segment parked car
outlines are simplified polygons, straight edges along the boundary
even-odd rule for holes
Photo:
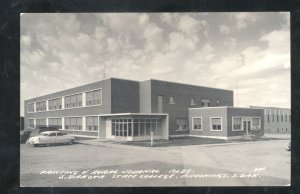
[[[36,128],[31,132],[30,137],[30,138],[38,135],[42,132],[49,131],[59,131],[59,129],[54,127],[38,127],[40,128]]]
[[[291,151],[291,142],[289,142],[285,147],[287,151]]]
[[[69,135],[68,134],[57,131],[45,131],[36,136],[29,138],[28,143],[32,144],[32,145],[36,146],[40,145],[49,146],[53,144],[73,144],[74,142],[74,137]]]
[[[20,138],[20,142],[21,144],[26,143],[26,142],[29,138],[31,134],[34,129],[34,128],[29,127],[27,128],[23,131],[21,131]]]

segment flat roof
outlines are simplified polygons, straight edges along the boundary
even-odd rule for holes
[[[193,108],[189,108],[189,110],[192,109],[213,109],[222,108],[220,109],[224,108],[223,109],[229,108],[234,109],[242,109],[257,110],[263,110],[260,108],[256,108],[242,107],[227,106],[220,106],[216,107],[205,107]]]
[[[115,113],[111,114],[101,114],[98,116],[168,116],[168,114],[166,113]]]

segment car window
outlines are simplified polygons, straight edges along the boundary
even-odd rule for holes
[[[62,136],[64,134],[60,133],[57,133],[57,136]]]
[[[49,136],[56,136],[56,133],[50,133]]]
[[[48,134],[46,133],[40,133],[41,136],[48,136]]]

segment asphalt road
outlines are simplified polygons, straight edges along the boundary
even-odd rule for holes
[[[290,140],[273,140],[248,143],[244,143],[213,146],[201,146],[197,145],[185,146],[151,148],[134,146],[115,145],[108,143],[100,145],[90,145],[80,144],[56,146],[44,147],[36,147],[26,144],[21,145],[20,168],[20,185],[25,187],[66,186],[68,187],[89,186],[101,187],[106,186],[284,186],[290,184],[290,153],[283,148]]]

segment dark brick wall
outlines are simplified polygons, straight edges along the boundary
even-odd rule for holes
[[[189,124],[190,134],[193,135],[213,136],[221,136],[226,137],[227,135],[227,126],[228,128],[227,121],[227,108],[225,107],[221,107],[220,108],[216,108],[196,109],[190,109],[189,114]],[[222,131],[211,131],[210,126],[210,117],[222,117]],[[202,131],[193,131],[192,128],[192,117],[202,117]]]
[[[135,81],[124,80],[112,78],[111,81],[111,113],[138,113],[140,109],[139,100],[140,102],[139,93],[139,82]]]
[[[148,81],[144,81],[140,82],[140,112],[143,113],[151,113],[151,80],[146,80]]]
[[[153,113],[158,113],[157,96],[163,96],[163,112],[169,114],[169,121],[170,135],[186,134],[190,131],[176,131],[176,118],[186,118],[188,121],[188,108],[192,108],[201,107],[201,99],[209,99],[211,102],[211,106],[217,106],[217,100],[220,100],[219,106],[233,106],[233,91],[227,90],[217,89],[198,86],[162,81],[155,80],[151,80],[151,108]],[[175,104],[170,104],[169,101],[171,96],[175,96]],[[191,98],[195,99],[195,105],[191,105]]]

